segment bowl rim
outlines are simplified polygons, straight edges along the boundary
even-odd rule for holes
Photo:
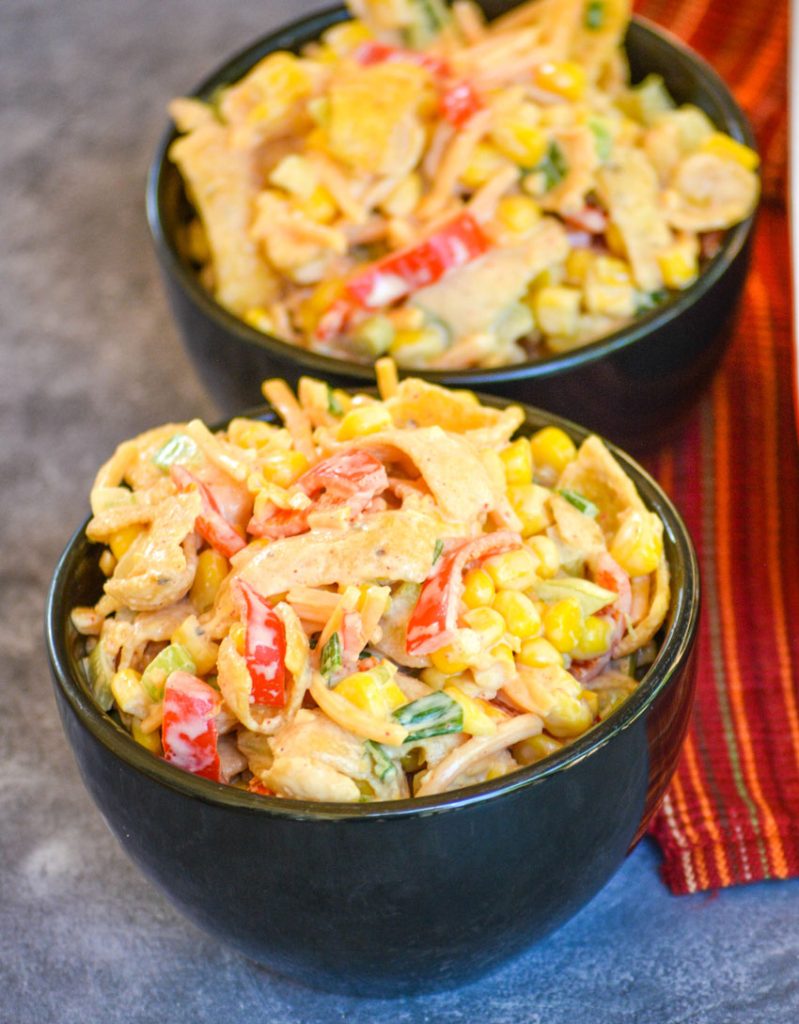
[[[659,484],[628,454],[603,438],[603,442],[631,477],[647,507],[655,508],[664,523],[673,580],[675,564],[683,566],[683,586],[671,595],[667,631],[659,651],[635,691],[618,710],[557,753],[503,777],[434,796],[353,804],[312,802],[264,796],[198,777],[175,767],[146,751],[92,699],[84,679],[79,678],[68,634],[76,635],[69,622],[69,583],[72,573],[94,546],[85,538],[86,519],[71,536],[57,563],[47,596],[45,615],[45,640],[52,678],[83,727],[113,755],[151,780],[190,798],[235,811],[301,821],[338,820],[363,821],[434,815],[473,805],[531,788],[589,758],[644,716],[687,661],[696,638],[700,603],[700,576],[696,553],[684,520]],[[522,434],[549,424],[561,427],[578,443],[593,432],[545,410],[488,395],[479,395],[481,402],[498,407],[520,404],[526,419],[519,429]],[[270,405],[262,405],[239,414],[274,419]]]
[[[500,367],[451,370],[399,368],[400,377],[419,376],[434,383],[473,387],[525,380],[546,380],[618,353],[646,337],[665,328],[695,304],[719,281],[745,248],[756,218],[756,208],[750,216],[726,231],[718,252],[707,262],[695,282],[663,303],[612,333],[573,350]],[[361,363],[306,349],[255,329],[223,307],[200,283],[198,277],[178,251],[175,238],[166,230],[162,204],[164,176],[177,170],[168,159],[169,146],[179,136],[172,121],[160,138],[148,173],[145,198],[148,223],[155,249],[165,271],[176,280],[195,306],[221,330],[247,346],[264,351],[276,359],[321,375],[375,383],[374,364]],[[747,118],[719,74],[702,57],[669,32],[645,18],[633,14],[629,25],[628,36],[645,38],[669,53],[673,62],[688,70],[724,115],[722,127],[735,139],[755,150],[756,142]],[[323,30],[348,17],[345,7],[334,6],[293,21],[261,37],[235,53],[204,78],[186,96],[206,97],[225,82],[238,80],[259,58],[277,49],[293,49],[318,37]]]

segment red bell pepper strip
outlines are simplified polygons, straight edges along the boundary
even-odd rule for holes
[[[418,244],[387,256],[361,269],[346,281],[344,287],[345,295],[336,301],[321,318],[316,330],[317,337],[323,340],[333,337],[345,327],[349,319],[358,309],[372,310],[384,307],[438,281],[448,271],[462,267],[486,252],[491,244],[470,212],[463,212],[443,225]]]
[[[254,536],[274,538],[296,535],[308,531],[308,512],[337,508],[347,505],[354,517],[363,511],[375,497],[388,488],[389,482],[385,469],[379,460],[366,451],[345,451],[332,455],[313,466],[297,479],[294,486],[305,493],[314,503],[304,510],[280,509],[270,505],[249,522],[248,531]]]
[[[164,757],[166,761],[184,770],[215,781],[221,781],[219,752],[217,748],[217,729],[215,718],[221,707],[221,695],[210,686],[195,676],[183,671],[175,671],[167,678],[163,700],[162,745]]]
[[[208,544],[228,559],[246,546],[246,542],[222,514],[215,499],[211,488],[182,466],[172,465],[170,469],[170,476],[180,491],[187,491],[196,486],[202,500],[202,510],[195,523],[195,529]]]
[[[469,563],[481,561],[495,554],[521,546],[522,542],[518,535],[509,531],[498,531],[471,539],[451,541],[445,545],[445,551],[434,567],[434,571],[425,582],[416,605],[409,619],[406,634],[406,652],[413,655],[426,655],[440,648],[452,640],[456,630],[460,601],[464,587],[463,578],[464,570]]]
[[[442,117],[454,126],[460,128],[476,113],[484,107],[477,93],[468,81],[456,81],[446,87],[440,95],[439,106]]]
[[[286,637],[284,623],[268,603],[245,581],[239,579],[237,586],[245,607],[246,618],[245,641],[245,659],[252,683],[251,702],[281,708],[286,703],[285,680]]]
[[[382,63],[410,63],[426,69],[433,75],[441,89],[439,107],[442,117],[456,127],[461,127],[474,113],[483,108],[483,103],[471,84],[464,80],[455,79],[451,68],[442,58],[377,42],[366,42],[356,51],[355,58],[362,66],[371,66]]]

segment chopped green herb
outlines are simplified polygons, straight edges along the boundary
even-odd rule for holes
[[[179,464],[191,461],[197,457],[199,450],[193,439],[186,434],[178,433],[168,440],[152,457],[152,462],[166,473],[172,464]]]
[[[332,415],[338,417],[342,417],[344,410],[334,391],[328,384],[327,393],[328,412]]]
[[[411,16],[410,24],[403,29],[403,37],[407,45],[414,49],[422,48],[431,42],[443,29],[450,22],[450,15],[447,7],[443,0],[411,0],[410,6]]]
[[[645,292],[639,293],[636,311],[636,315],[639,316],[651,311],[656,308],[668,299],[670,293],[665,289],[661,289],[647,293]]]
[[[322,650],[320,668],[322,675],[328,677],[338,668],[342,666],[342,646],[340,636],[338,632],[334,632],[325,644]]]
[[[393,712],[393,717],[401,724],[410,730],[405,742],[413,742],[435,736],[463,731],[463,711],[459,704],[442,691],[438,691],[404,705]]]
[[[597,119],[589,119],[588,125],[594,136],[596,153],[599,160],[604,163],[608,160],[611,154],[613,146],[612,138],[608,126],[603,122]]]
[[[536,167],[535,170],[543,174],[544,178],[546,191],[549,191],[564,179],[568,172],[568,164],[562,150],[556,141],[550,141],[546,154]]]
[[[364,745],[373,762],[375,773],[380,780],[384,781],[396,772],[396,766],[394,762],[387,753],[382,744],[371,740],[367,740]]]
[[[605,19],[605,7],[604,0],[588,0],[585,9],[584,20],[584,24],[587,29],[594,31],[601,29],[604,25]]]
[[[598,515],[599,509],[595,504],[577,492],[569,489],[561,489],[558,493],[579,511],[589,517],[594,518]]]
[[[444,543],[442,539],[438,538],[435,542],[432,563],[433,567],[437,562],[443,553],[444,547]]]

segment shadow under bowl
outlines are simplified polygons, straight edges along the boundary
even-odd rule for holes
[[[436,383],[486,391],[521,402],[535,404],[567,417],[576,414],[590,428],[633,451],[643,451],[661,442],[672,431],[706,385],[731,337],[730,327],[747,273],[753,216],[727,231],[718,253],[707,262],[696,282],[618,332],[571,352],[499,368],[450,371],[406,371]],[[201,285],[194,267],[180,252],[179,235],[192,212],[180,173],[167,154],[177,134],[172,126],[164,133],[151,167],[147,189],[148,218],[170,305],[187,349],[206,387],[225,414],[260,401],[260,382],[267,376],[283,377],[293,384],[303,374],[319,376],[335,386],[361,386],[375,382],[374,366],[314,353],[257,331],[222,307]],[[660,74],[677,103],[692,103],[704,110],[717,127],[749,146],[755,145],[747,120],[722,80],[706,62],[663,30],[636,16],[630,25],[625,44],[634,82],[651,72]],[[208,99],[219,87],[235,82],[268,53],[283,49],[296,51],[346,16],[341,6],[300,20],[260,39],[217,69],[194,90],[193,95]],[[481,4],[492,18],[515,5],[502,0]]]
[[[94,702],[80,666],[81,641],[69,619],[74,605],[93,605],[103,591],[98,547],[85,540],[85,523],[70,540],[54,573],[46,611],[46,636],[57,706],[85,785],[125,852],[182,913],[219,940],[258,962],[307,986],[364,995],[404,995],[471,982],[517,955],[572,917],[603,887],[647,828],[673,773],[690,714],[695,680],[695,643],[699,605],[699,573],[692,543],[680,516],[658,485],[629,457],[612,449],[648,506],[662,518],[673,593],[657,657],[635,691],[619,710],[554,756],[503,778],[434,797],[368,804],[322,804],[263,797],[188,774],[150,754]],[[554,422],[580,443],[587,431],[539,410],[526,409],[525,433]]]

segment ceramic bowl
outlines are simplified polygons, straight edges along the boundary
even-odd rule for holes
[[[660,442],[689,409],[712,374],[730,338],[730,326],[747,272],[753,217],[728,230],[718,253],[706,264],[697,282],[659,307],[611,335],[568,353],[494,369],[411,372],[435,382],[487,391],[574,417],[577,409],[582,423],[636,452]],[[195,271],[179,250],[178,236],[191,211],[181,176],[166,154],[176,135],[171,125],[161,140],[151,168],[147,190],[148,218],[169,301],[185,345],[204,383],[225,414],[260,401],[259,383],[269,375],[295,382],[303,373],[318,376],[344,387],[375,383],[373,367],[304,350],[256,330],[223,308],[201,285]],[[633,18],[625,43],[634,82],[651,72],[660,74],[678,103],[692,103],[703,109],[718,127],[749,146],[755,145],[746,119],[721,79],[701,58],[663,30],[639,18]],[[346,15],[340,7],[299,20],[260,39],[217,69],[194,90],[193,95],[207,98],[222,86],[236,81],[269,52],[282,49],[298,50]],[[482,5],[492,17],[515,5],[504,0],[484,0]]]
[[[320,804],[263,797],[187,774],[145,751],[93,700],[79,664],[81,642],[69,620],[71,607],[95,603],[101,592],[100,548],[84,539],[85,523],[70,540],[56,570],[48,597],[46,632],[57,706],[86,787],[128,856],[184,914],[215,937],[275,971],[312,986],[361,994],[396,995],[455,986],[491,971],[569,919],[602,888],[646,830],[674,770],[691,709],[695,675],[694,649],[699,603],[698,567],[690,538],[676,510],[656,483],[629,458],[613,449],[645,502],[665,523],[665,549],[672,575],[672,598],[656,658],[632,696],[618,711],[554,756],[506,777],[439,796],[374,804]],[[527,432],[554,422],[580,443],[587,432],[540,410],[526,409]]]

